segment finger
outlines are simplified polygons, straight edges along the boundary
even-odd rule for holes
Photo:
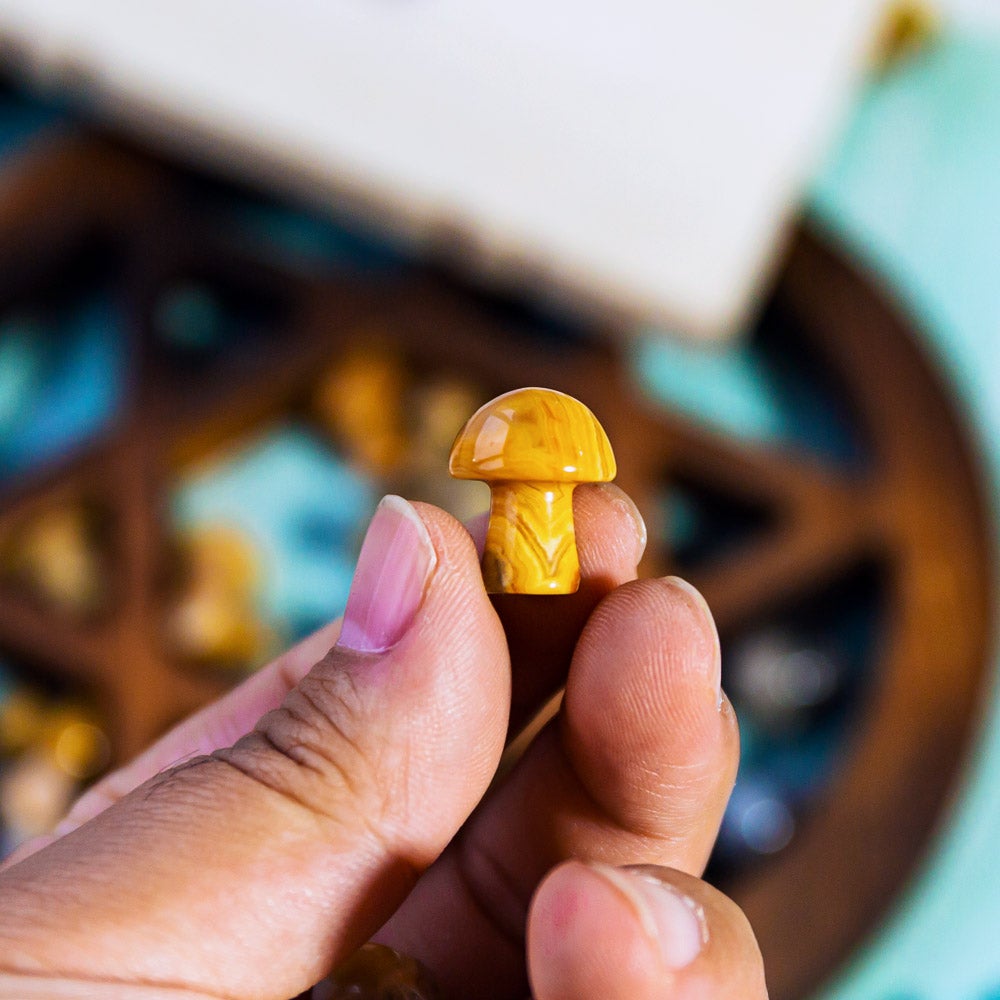
[[[561,616],[548,615],[545,629],[538,627],[537,605],[499,600],[499,609],[519,657],[513,687],[511,734],[519,731],[563,681],[574,641],[588,613],[602,596],[620,582],[635,578],[635,568],[645,546],[646,530],[639,512],[629,497],[610,483],[581,488],[574,493],[582,582],[580,591],[561,604]],[[191,757],[214,752],[244,736],[262,715],[278,706],[293,687],[332,646],[340,632],[339,618],[311,635],[218,700],[185,719],[128,764],[112,772],[85,792],[53,831],[30,840],[0,863],[0,871],[17,863],[90,820],[154,775]],[[466,525],[479,551],[484,543],[487,520],[485,515]],[[539,642],[542,653],[532,646]]]
[[[534,1000],[583,1000],[596,996],[606,1000],[767,1000],[762,958],[749,923],[734,902],[704,882],[675,870],[651,866],[623,868],[569,862],[555,869],[541,884],[532,903],[527,935],[530,976]]]
[[[658,846],[660,857],[650,859],[699,875],[708,860],[736,774],[740,741],[734,713],[721,691],[721,656],[719,639],[710,610],[699,592],[683,580],[671,578],[633,582],[610,596],[592,616],[577,653],[566,694],[558,744],[582,788],[615,830],[627,831]],[[613,836],[607,844],[611,862],[621,846],[621,837]],[[541,762],[542,774],[532,782],[529,774],[520,779],[524,786],[540,784],[546,765]],[[603,853],[604,843],[598,835],[589,845]]]
[[[571,856],[619,865],[637,859],[700,874],[707,859],[735,776],[739,739],[731,706],[721,695],[718,637],[704,602],[688,584],[669,579],[635,581],[607,595],[588,621],[575,651],[561,715],[538,737],[520,763],[481,805],[455,842],[378,935],[377,940],[423,961],[442,981],[448,996],[511,997],[524,988],[524,927],[529,899],[546,871]],[[442,925],[463,927],[462,941],[429,931]]]
[[[580,486],[574,492],[574,519],[581,574],[580,588],[576,593],[548,600],[522,595],[496,595],[493,600],[507,636],[513,671],[510,735],[515,735],[565,682],[573,652],[584,624],[601,599],[621,584],[634,579],[648,539],[641,514],[629,496],[612,483]]]
[[[198,755],[207,754],[231,744],[250,731],[262,715],[279,706],[287,694],[330,649],[339,637],[341,621],[337,619],[316,631],[222,697],[186,718],[130,762],[101,779],[79,797],[66,816],[51,832],[32,839],[19,847],[0,863],[0,871],[12,866],[93,818],[147,780],[166,769]]]
[[[20,970],[57,970],[71,976],[181,987],[229,997],[286,998],[308,987],[369,936],[402,901],[418,875],[440,853],[483,793],[500,757],[509,709],[509,666],[502,628],[484,592],[472,542],[460,524],[434,508],[389,498],[380,505],[362,549],[338,644],[251,733],[231,746],[159,775],[80,828],[0,875],[5,904],[0,919],[0,952],[17,956]]]

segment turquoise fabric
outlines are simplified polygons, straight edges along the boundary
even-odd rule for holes
[[[812,214],[861,259],[876,267],[924,329],[928,344],[954,386],[975,430],[995,502],[1000,482],[1000,41],[950,34],[867,91],[835,152],[815,183],[810,200]],[[1000,997],[1000,712],[1000,699],[994,690],[961,793],[924,869],[881,933],[874,937],[844,976],[821,995],[823,1000],[992,1000]]]
[[[102,431],[116,413],[123,389],[125,365],[121,314],[110,294],[96,292],[51,316],[40,318],[30,314],[11,314],[0,318],[0,479],[55,460]]]

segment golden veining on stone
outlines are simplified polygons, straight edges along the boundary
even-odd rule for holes
[[[492,491],[491,513],[483,559],[483,576],[489,593],[553,594],[575,592],[579,585],[579,569],[573,521],[572,494],[578,483],[610,481],[616,475],[616,465],[608,437],[591,411],[576,399],[558,391],[541,388],[525,388],[503,394],[479,409],[460,432],[451,451],[449,470],[455,478],[487,481]]]

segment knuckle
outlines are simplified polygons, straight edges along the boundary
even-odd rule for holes
[[[252,733],[230,748],[215,754],[273,792],[277,792],[322,820],[364,828],[380,838],[400,774],[388,740],[373,728],[371,716],[349,672],[325,670],[320,665],[288,693],[282,705],[263,716]]]

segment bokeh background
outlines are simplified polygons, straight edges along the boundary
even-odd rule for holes
[[[1000,867],[993,848],[1000,828],[1000,744],[995,733],[997,483],[1000,454],[1000,40],[996,19],[969,4],[941,13],[906,4],[853,101],[849,118],[795,209],[797,226],[743,333],[724,347],[694,346],[674,329],[620,329],[508,281],[500,290],[320,200],[293,200],[260,183],[142,142],[66,84],[45,87],[13,57],[0,84],[0,835],[3,852],[52,825],[85,784],[342,610],[366,519],[386,491],[435,502],[466,518],[485,507],[483,490],[446,477],[447,454],[458,427],[485,399],[520,384],[549,384],[582,397],[604,422],[618,454],[622,484],[635,495],[652,531],[644,573],[679,572],[698,584],[716,610],[723,638],[725,682],[741,719],[743,764],[709,872],[745,906],[761,938],[775,1000],[986,1000],[1000,996]]]

